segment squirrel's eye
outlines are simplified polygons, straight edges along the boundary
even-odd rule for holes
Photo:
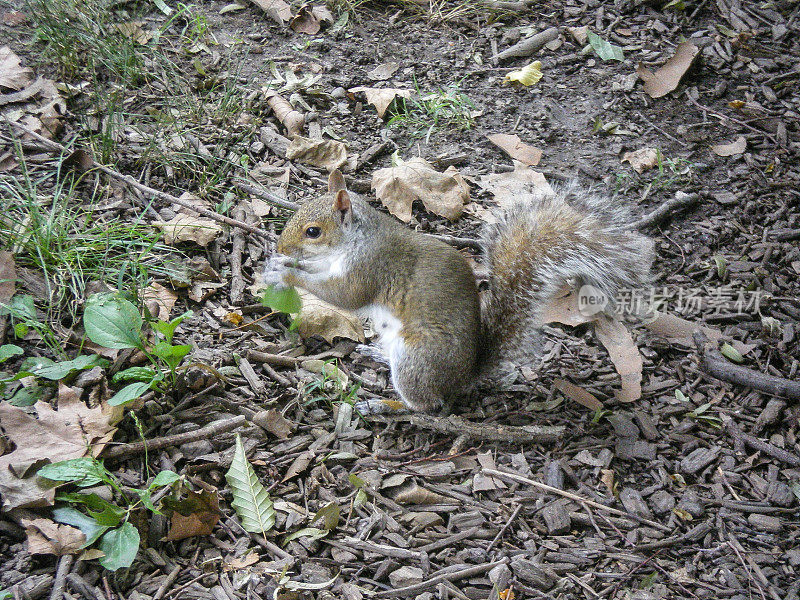
[[[321,228],[314,226],[310,226],[305,229],[305,233],[306,237],[311,238],[318,238],[321,234]]]

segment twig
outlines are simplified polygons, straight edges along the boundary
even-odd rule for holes
[[[565,432],[565,426],[512,426],[492,424],[480,424],[469,422],[455,415],[443,418],[432,415],[418,413],[405,415],[378,416],[374,419],[383,422],[407,421],[414,427],[435,431],[441,433],[465,436],[471,439],[516,443],[541,443],[559,441]]]
[[[481,528],[479,525],[470,529],[451,535],[447,537],[427,544],[415,549],[421,552],[429,553],[452,545],[460,541],[470,538],[478,532]]]
[[[245,246],[245,238],[242,230],[236,228],[233,232],[232,249],[229,259],[231,270],[230,300],[233,305],[240,305],[243,301],[245,285],[245,281],[242,272],[242,257]],[[235,219],[244,222],[246,215],[244,208],[241,206],[237,206],[233,213]]]
[[[296,203],[284,199],[268,191],[263,189],[238,180],[234,180],[233,185],[241,190],[258,197],[277,207],[292,211],[296,211],[300,205]]]
[[[235,227],[243,229],[263,239],[270,240],[270,235],[265,231],[240,221],[219,214],[211,210],[196,206],[189,202],[167,193],[144,185],[131,176],[123,174],[92,159],[92,167],[107,175],[132,187],[147,195],[188,209],[210,219]],[[20,124],[7,121],[10,125],[19,129],[32,136],[49,150],[69,154],[69,150],[59,143],[48,139]]]
[[[491,551],[493,547],[497,544],[511,524],[516,518],[522,508],[522,504],[517,504],[515,509],[511,516],[506,522],[498,533],[495,537],[490,543],[486,550],[487,552]]]
[[[153,600],[161,600],[169,589],[174,583],[181,571],[181,566],[175,566],[172,570],[166,577],[158,589],[153,597]]]
[[[510,473],[494,469],[485,468],[481,471],[488,475],[494,476],[520,483],[524,483],[545,491],[576,501],[609,513],[628,518],[666,532],[672,532],[670,528],[660,523],[645,518],[635,514],[616,509],[582,497],[576,494],[550,486],[514,473]]]
[[[544,45],[557,38],[560,32],[557,27],[552,27],[527,38],[510,47],[503,51],[498,53],[492,57],[492,60],[497,61],[513,57],[526,57],[531,55],[541,49]]]
[[[756,128],[743,121],[716,111],[697,102],[691,95],[687,93],[686,96],[690,102],[696,107],[718,118],[730,121],[746,128],[765,137],[770,141],[776,145],[778,145],[776,138],[770,134],[762,130]]]
[[[518,12],[526,10],[536,3],[537,0],[520,0],[516,1],[506,0],[480,0],[480,4],[484,7],[493,10],[501,11]]]
[[[700,197],[697,193],[688,194],[681,192],[677,192],[674,198],[664,203],[638,220],[635,224],[636,229],[644,229],[660,222],[672,213],[686,208],[695,204],[699,201]]]
[[[718,379],[760,391],[768,394],[793,400],[800,400],[800,382],[759,372],[742,366],[733,364],[726,360],[715,351],[706,350],[701,358],[700,367],[706,373]]]
[[[441,573],[437,575],[433,574],[430,578],[423,582],[391,590],[387,590],[376,593],[374,597],[379,598],[405,597],[427,590],[435,586],[444,581],[455,581],[470,578],[487,572],[499,565],[507,563],[509,559],[505,558],[504,559],[455,571]]]
[[[111,448],[105,453],[104,458],[120,458],[139,454],[146,450],[151,451],[170,446],[174,446],[207,438],[212,438],[220,434],[234,430],[245,423],[246,417],[241,415],[231,418],[217,421],[194,431],[157,438],[144,442],[137,442],[125,444]]]
[[[732,419],[728,415],[723,415],[724,419],[724,428],[734,439],[737,442],[769,455],[781,461],[794,467],[800,467],[800,457],[788,451],[771,444],[751,435],[742,432]]]
[[[73,563],[73,555],[66,554],[60,557],[55,578],[49,600],[60,600],[63,598],[66,584],[66,578],[69,573]]]
[[[348,550],[359,550],[399,559],[410,559],[419,561],[423,559],[422,552],[418,551],[378,544],[367,540],[362,540],[352,537],[345,537],[341,542],[330,540],[321,540],[324,542],[336,547]]]
[[[450,245],[458,247],[467,247],[478,251],[482,251],[483,247],[480,241],[470,238],[457,237],[448,235],[430,235],[433,237]]]

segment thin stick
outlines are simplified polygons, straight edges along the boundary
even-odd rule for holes
[[[181,571],[181,566],[175,566],[165,579],[154,595],[152,600],[161,600],[169,589],[174,583]]]
[[[233,185],[245,192],[259,197],[260,198],[277,207],[292,211],[296,211],[300,205],[294,202],[280,198],[280,197],[266,190],[243,182],[239,180],[234,180]]]
[[[174,446],[207,438],[212,438],[220,434],[231,431],[245,424],[246,418],[243,414],[232,418],[220,420],[194,431],[157,438],[144,442],[138,442],[125,444],[111,448],[105,453],[104,458],[120,458],[135,455],[146,451],[151,451],[170,446]]]
[[[672,213],[696,204],[700,198],[699,193],[687,194],[678,192],[673,199],[669,200],[641,218],[635,224],[636,228],[641,230],[656,224],[663,220]]]
[[[505,479],[520,483],[524,483],[548,492],[576,501],[606,512],[631,519],[666,532],[672,532],[670,528],[662,524],[639,516],[633,513],[629,513],[582,497],[576,494],[559,489],[519,475],[514,473],[510,473],[488,468],[483,468],[483,473]]]
[[[49,600],[60,600],[63,598],[66,584],[66,578],[70,571],[73,563],[73,555],[62,555],[59,560],[56,574]]]
[[[511,524],[516,518],[522,507],[522,503],[516,505],[516,507],[513,513],[510,518],[509,518],[495,537],[490,543],[486,550],[488,552],[495,546],[502,537]]]
[[[800,399],[800,382],[795,381],[759,372],[739,365],[735,365],[722,358],[717,358],[716,352],[706,351],[701,360],[700,367],[706,373],[718,379],[753,389],[772,395],[794,400]]]
[[[441,582],[448,581],[455,581],[470,578],[487,572],[499,565],[507,563],[509,559],[506,558],[493,562],[471,567],[457,571],[447,572],[435,575],[426,581],[419,583],[391,590],[387,590],[376,593],[374,597],[379,598],[390,598],[399,596],[402,597],[409,596],[436,586]]]
[[[724,425],[724,429],[731,434],[734,440],[773,457],[774,458],[794,467],[800,467],[800,457],[786,450],[741,431],[731,418],[726,416]]]
[[[470,538],[478,532],[481,528],[479,525],[468,530],[466,530],[416,548],[417,551],[429,553],[442,548],[450,546],[462,540]]]
[[[92,159],[92,166],[103,173],[132,187],[147,195],[188,209],[210,219],[235,227],[243,229],[263,239],[270,240],[270,235],[265,231],[240,221],[235,220],[205,208],[195,206],[189,202],[162,191],[151,188],[141,183],[132,177],[121,173],[97,162]],[[32,136],[50,150],[70,154],[69,150],[59,143],[48,139],[20,124],[7,121],[10,125],[19,129]]]
[[[518,426],[473,423],[454,415],[445,418],[419,413],[406,415],[402,414],[387,416],[374,416],[375,420],[385,422],[406,421],[415,427],[450,434],[465,436],[470,439],[516,443],[539,443],[554,442],[561,439],[565,430],[565,426],[546,426],[542,425]]]

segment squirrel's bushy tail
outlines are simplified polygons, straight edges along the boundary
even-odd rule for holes
[[[649,281],[653,254],[653,242],[636,231],[630,212],[622,200],[603,196],[572,183],[555,190],[555,195],[532,190],[508,208],[498,223],[486,227],[483,241],[490,279],[489,287],[482,297],[483,363],[490,373],[503,365],[528,362],[532,359],[544,308],[568,288],[577,291],[584,285],[591,285],[600,290],[612,305],[621,290],[639,288]]]

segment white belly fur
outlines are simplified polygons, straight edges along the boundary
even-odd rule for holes
[[[404,341],[400,334],[402,327],[401,321],[397,318],[385,307],[381,305],[373,304],[358,310],[358,314],[363,318],[369,318],[372,322],[372,328],[378,336],[378,344],[388,360],[393,371],[395,366],[401,359],[405,351],[405,346]]]

